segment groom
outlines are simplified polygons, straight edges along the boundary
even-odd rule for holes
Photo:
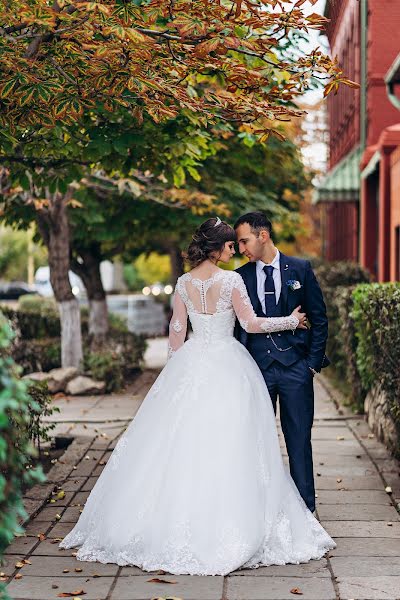
[[[248,258],[249,262],[237,270],[243,278],[255,312],[259,316],[279,317],[289,315],[298,305],[307,315],[311,327],[306,330],[299,329],[268,334],[248,334],[236,323],[235,336],[249,351],[259,366],[268,388],[275,413],[277,400],[279,395],[281,424],[289,457],[291,476],[310,511],[315,511],[315,498],[311,438],[314,410],[313,376],[329,363],[325,351],[328,332],[326,309],[321,290],[310,265],[309,261],[283,255],[274,245],[272,238],[272,224],[262,212],[250,212],[240,217],[235,224],[240,253]]]

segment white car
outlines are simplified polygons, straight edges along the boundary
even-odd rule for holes
[[[35,286],[38,293],[43,296],[48,297],[52,297],[54,294],[51,284],[50,279],[50,270],[49,266],[43,266],[38,268],[35,274]],[[75,296],[81,296],[85,295],[85,289],[83,284],[80,278],[76,274],[69,270],[69,280],[71,285],[72,291]]]

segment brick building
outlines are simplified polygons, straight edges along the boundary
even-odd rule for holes
[[[337,57],[347,77],[360,83],[359,90],[342,86],[337,95],[328,97],[329,147],[329,172],[317,191],[317,199],[323,205],[326,256],[328,260],[357,259],[372,272],[380,282],[398,277],[395,264],[399,233],[399,204],[400,158],[397,148],[400,144],[400,114],[396,94],[400,71],[400,63],[395,63],[400,50],[400,1],[386,0],[327,0],[325,14],[330,20],[326,30],[332,55]]]

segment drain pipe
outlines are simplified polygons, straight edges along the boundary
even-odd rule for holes
[[[368,29],[368,0],[360,0],[360,18],[361,32],[360,41],[361,45],[360,50],[360,59],[361,64],[360,81],[361,86],[360,93],[360,138],[361,152],[365,151],[367,136],[367,55]]]

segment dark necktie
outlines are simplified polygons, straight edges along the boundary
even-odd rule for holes
[[[265,290],[265,312],[266,316],[275,314],[276,307],[275,284],[274,285],[273,273],[274,267],[270,265],[262,267],[266,275],[264,292]]]

